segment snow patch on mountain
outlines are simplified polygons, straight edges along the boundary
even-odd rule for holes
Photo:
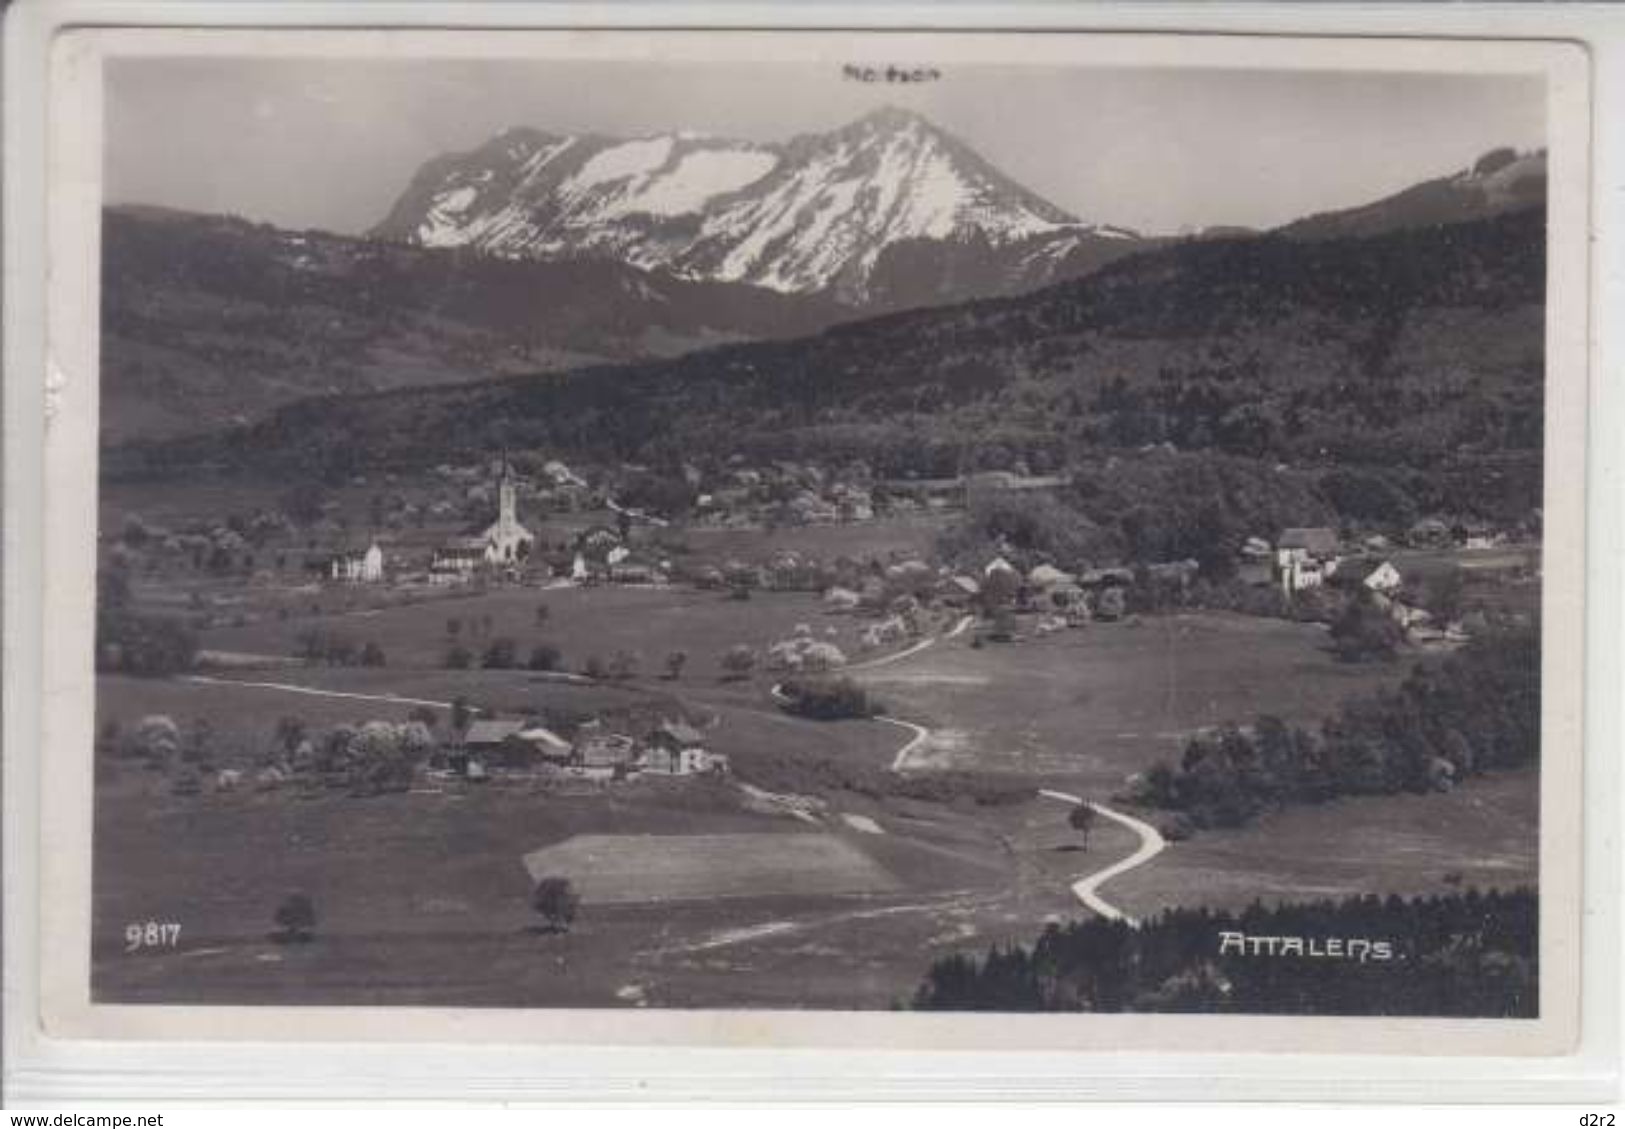
[[[644,193],[641,201],[645,210],[652,214],[672,216],[697,211],[714,197],[743,189],[770,173],[778,165],[778,156],[768,151],[722,150],[699,150],[684,155],[670,173]]]
[[[564,192],[579,192],[585,188],[606,182],[650,174],[662,167],[669,159],[675,141],[670,137],[658,137],[626,142],[596,154],[586,162],[575,176],[565,183]]]

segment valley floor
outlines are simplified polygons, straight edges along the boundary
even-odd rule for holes
[[[679,682],[645,675],[624,684],[586,684],[522,672],[436,669],[447,615],[521,625],[537,595],[508,592],[382,612],[367,621],[392,656],[387,669],[304,668],[221,672],[216,682],[100,680],[99,713],[129,726],[146,713],[208,718],[221,743],[250,758],[285,713],[317,725],[407,715],[407,698],[447,702],[460,694],[503,712],[558,707],[585,713],[637,704],[706,717],[708,741],[736,763],[736,781],[642,780],[602,787],[424,780],[410,792],[369,798],[248,791],[176,796],[160,773],[104,757],[97,785],[93,981],[96,999],[131,1002],[391,1004],[485,1006],[884,1008],[907,1000],[932,958],[1031,938],[1046,923],[1088,914],[1073,886],[1138,854],[1140,863],[1091,888],[1104,906],[1141,918],[1169,907],[1535,884],[1538,780],[1533,771],[1478,779],[1449,794],[1349,801],[1283,812],[1237,832],[1208,831],[1145,856],[1146,838],[1129,823],[1098,818],[1085,846],[1067,824],[1069,804],[1041,795],[1009,804],[946,803],[809,786],[799,812],[745,783],[761,751],[861,770],[888,770],[907,744],[906,772],[998,768],[1048,791],[1112,806],[1127,776],[1178,753],[1198,728],[1267,713],[1311,724],[1345,698],[1400,676],[1401,667],[1338,664],[1317,627],[1215,613],[1152,617],[978,648],[966,631],[856,673],[884,701],[890,721],[813,722],[786,715],[771,701],[771,676],[722,682],[713,657],[736,640],[759,646],[804,621],[850,644],[851,620],[822,614],[813,596],[762,595],[746,604],[679,590],[569,589],[548,592],[547,636],[573,658],[631,641],[651,657],[683,645],[695,656]],[[585,903],[569,934],[534,932],[527,857],[576,866]],[[291,653],[297,622],[211,631],[206,647],[274,657]],[[272,910],[291,889],[309,893],[319,909],[316,939],[305,945],[273,941]],[[125,953],[124,926],[154,919],[183,925],[177,947]],[[648,872],[657,863],[683,897],[651,895]]]

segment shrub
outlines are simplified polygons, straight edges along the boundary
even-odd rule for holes
[[[500,637],[491,641],[487,646],[482,657],[481,665],[486,669],[513,669],[517,664],[517,645],[512,638]]]
[[[282,942],[305,943],[313,939],[317,921],[317,914],[313,900],[307,894],[295,892],[291,894],[280,903],[273,914],[273,921],[278,928],[277,939]]]
[[[364,667],[382,667],[386,665],[386,657],[381,647],[374,641],[368,641],[364,646],[360,655],[360,664]]]
[[[166,763],[178,756],[181,746],[181,734],[178,726],[168,715],[147,715],[140,720],[133,731],[127,734],[125,748],[130,755],[140,757],[156,764]]]
[[[601,656],[591,654],[586,661],[583,668],[583,673],[586,677],[596,680],[603,680],[607,678],[609,673],[608,668]]]
[[[453,645],[445,651],[443,659],[443,666],[448,669],[467,669],[472,665],[473,657],[472,652],[467,648],[461,645]]]
[[[529,670],[543,672],[551,672],[558,668],[562,660],[562,653],[557,646],[545,642],[534,646],[530,653],[528,664]]]
[[[747,677],[755,667],[757,659],[756,653],[746,644],[736,644],[723,653],[719,661],[727,679],[738,680]]]

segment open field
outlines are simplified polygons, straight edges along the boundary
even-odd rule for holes
[[[814,526],[786,526],[775,529],[737,529],[696,526],[681,533],[694,559],[709,562],[731,557],[748,560],[764,558],[784,550],[829,561],[840,557],[885,559],[893,555],[929,558],[940,533],[952,522],[951,515],[919,514],[854,523]]]
[[[757,897],[777,895],[807,896],[888,892],[898,887],[888,873],[851,843],[829,835],[809,832],[769,838],[758,834],[691,834],[675,836],[581,835],[526,855],[523,862],[533,881],[552,875],[570,875],[584,904],[651,903],[697,899]]]
[[[1159,758],[1176,758],[1195,730],[1228,722],[1249,723],[1261,713],[1300,723],[1317,722],[1344,699],[1401,677],[1403,664],[1352,665],[1340,662],[1325,648],[1325,630],[1317,626],[1222,613],[1195,613],[1100,624],[1011,644],[972,648],[970,635],[942,642],[913,659],[860,676],[882,696],[895,716],[929,725],[934,735],[910,759],[913,768],[976,767],[1025,772],[1108,795]]]
[[[458,620],[458,640],[478,657],[489,639],[506,636],[516,640],[521,663],[535,644],[546,642],[561,648],[564,668],[578,671],[591,655],[606,660],[621,649],[640,653],[645,677],[656,676],[670,651],[682,649],[690,656],[684,680],[716,680],[723,675],[718,658],[729,647],[742,642],[756,648],[789,636],[797,623],[805,623],[854,659],[860,654],[859,637],[865,621],[825,614],[815,596],[802,593],[757,593],[748,601],[729,600],[719,593],[682,588],[583,587],[546,590],[508,589],[340,617],[269,618],[241,627],[219,627],[203,633],[203,644],[207,649],[270,655],[296,654],[300,633],[314,627],[342,633],[358,642],[375,641],[384,649],[390,667],[439,667],[452,640],[447,621]],[[547,621],[538,624],[537,608],[546,604]]]
[[[585,795],[557,795],[523,788],[463,787],[362,799],[251,794],[171,797],[140,768],[106,765],[97,810],[94,958],[96,994],[100,999],[566,1006],[616,1006],[616,990],[634,979],[657,1001],[688,999],[719,1005],[790,1001],[797,991],[811,991],[802,1003],[884,1007],[918,977],[923,941],[963,939],[952,924],[975,912],[1014,928],[1030,919],[1004,907],[1021,869],[1002,832],[934,805],[860,805],[855,810],[887,833],[857,832],[832,812],[821,832],[797,820],[747,811],[731,786],[650,781]],[[532,937],[525,856],[545,847],[581,842],[616,842],[645,861],[695,852],[754,888],[689,890],[728,896],[658,902],[589,899],[569,937]],[[307,892],[318,905],[317,941],[286,946],[270,940],[272,910],[292,889]],[[156,917],[182,923],[182,940],[174,952],[123,952],[123,925]],[[750,943],[768,926],[779,946],[820,945],[833,956],[761,956]],[[803,889],[801,873],[812,865],[833,876],[828,890]],[[1065,892],[1037,884],[1052,912],[1066,908]],[[758,969],[783,957],[798,970],[790,979]],[[334,858],[371,859],[376,865],[334,866]],[[1035,817],[1058,825],[1059,813],[1047,804]]]
[[[1143,914],[1174,904],[1192,904],[1194,891],[1201,891],[1201,904],[1240,909],[1255,900],[1267,902],[1342,897],[1369,893],[1409,895],[1446,892],[1455,887],[1507,888],[1538,885],[1539,780],[1535,771],[1520,771],[1473,778],[1449,794],[1348,798],[1323,806],[1288,809],[1240,830],[1202,833],[1174,846],[1151,864],[1116,879],[1109,889],[1121,905]]]
[[[932,958],[1031,938],[1044,923],[1081,915],[1071,884],[1129,855],[1139,844],[1131,829],[1099,819],[1084,849],[1066,823],[1067,805],[1040,799],[992,808],[814,789],[812,814],[798,819],[729,783],[648,781],[571,795],[523,784],[481,788],[451,783],[373,799],[282,794],[172,796],[159,773],[112,763],[98,788],[95,963],[99,999],[543,1006],[885,1007],[908,996]],[[858,675],[895,715],[929,730],[909,769],[994,768],[1101,801],[1156,759],[1177,757],[1192,730],[1265,712],[1313,725],[1346,698],[1401,677],[1407,664],[1351,666],[1334,660],[1316,626],[1206,612],[1122,622],[976,648],[969,632]],[[1239,832],[1205,831],[1106,883],[1098,894],[1136,918],[1176,905],[1225,905],[1356,892],[1405,893],[1533,882],[1537,777],[1526,773],[1470,781],[1451,794],[1347,801],[1277,814]],[[422,637],[444,634],[442,606],[362,616],[399,649],[386,669],[308,668],[236,674],[346,693],[471,701],[506,712],[680,711],[707,726],[707,744],[731,757],[745,783],[757,751],[884,769],[911,733],[883,722],[813,722],[785,715],[767,698],[768,675],[724,683],[703,666],[700,645],[682,679],[580,685],[518,671],[438,670]],[[670,588],[499,592],[454,603],[512,620],[549,601],[549,638],[592,640],[607,654],[619,640],[734,639],[752,630],[764,641],[804,620],[823,626],[811,596],[764,596],[745,603]],[[146,711],[209,717],[217,732],[268,733],[290,711],[318,724],[403,715],[407,706],[232,685],[102,678],[101,710],[129,722]],[[566,872],[586,897],[572,934],[547,939],[530,932],[529,869]],[[314,943],[288,946],[268,939],[275,902],[293,888],[312,894],[321,919]],[[155,917],[182,922],[185,938],[177,952],[123,954],[123,924]],[[286,623],[209,632],[211,646],[274,647]]]

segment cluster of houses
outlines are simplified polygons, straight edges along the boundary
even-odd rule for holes
[[[1345,556],[1339,539],[1332,530],[1322,527],[1284,529],[1273,546],[1253,537],[1243,549],[1242,577],[1258,584],[1277,584],[1288,597],[1327,586],[1348,593],[1363,592],[1404,630],[1412,642],[1423,644],[1451,644],[1465,641],[1469,635],[1460,622],[1440,623],[1432,612],[1418,605],[1407,592],[1405,578],[1393,561],[1380,553],[1387,545],[1385,539],[1374,537],[1361,546],[1358,553]]]
[[[727,756],[708,750],[703,733],[683,720],[663,720],[640,738],[610,730],[598,719],[582,725],[570,741],[534,720],[482,718],[473,721],[445,753],[446,768],[456,775],[475,780],[487,779],[495,772],[547,772],[593,780],[621,779],[640,774],[680,777],[727,774]]]
[[[418,578],[434,586],[460,585],[485,577],[517,579],[535,559],[550,573],[584,583],[603,581],[625,584],[653,584],[666,582],[668,563],[642,557],[627,545],[624,531],[605,524],[592,525],[577,535],[565,551],[544,553],[536,534],[519,519],[517,478],[505,459],[498,474],[496,514],[492,520],[429,547],[427,567]],[[309,569],[326,580],[344,583],[378,583],[386,579],[386,559],[382,544],[375,537],[361,544],[342,546],[308,559]],[[563,464],[556,464],[555,476],[568,476],[566,487],[581,483]],[[409,577],[398,560],[388,562],[397,575]]]

